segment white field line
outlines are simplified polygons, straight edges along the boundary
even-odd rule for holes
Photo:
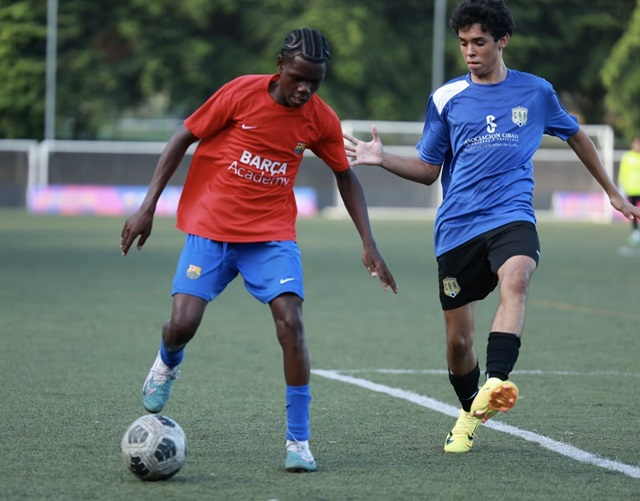
[[[628,372],[606,371],[578,372],[580,371],[560,371],[526,370],[515,370],[510,373],[516,375],[532,375],[571,376],[575,376],[586,377],[591,376],[600,377],[604,376],[625,377],[640,377],[640,373]],[[359,373],[372,373],[395,374],[416,374],[439,375],[446,375],[448,370],[442,369],[387,369],[382,368],[378,369],[353,369],[336,371],[335,372],[352,374]]]
[[[633,478],[640,478],[640,468],[609,460],[564,443],[552,439],[547,437],[496,421],[489,420],[483,426],[516,436],[525,440],[539,444],[543,447],[580,462],[594,465],[609,470],[616,471]],[[315,369],[311,371],[314,375],[358,386],[376,392],[386,394],[395,398],[399,398],[432,410],[454,417],[458,416],[458,408],[431,398],[409,391],[380,384],[364,379],[342,374],[338,371],[330,370]]]

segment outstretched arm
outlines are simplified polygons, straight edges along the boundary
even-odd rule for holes
[[[640,208],[634,206],[620,193],[615,184],[607,174],[601,162],[594,144],[584,131],[580,130],[576,134],[569,138],[567,142],[594,178],[604,190],[609,198],[611,205],[629,219],[636,219],[640,220]]]
[[[177,169],[189,146],[198,140],[185,126],[181,126],[172,136],[165,147],[157,164],[146,195],[139,209],[125,221],[121,234],[121,245],[122,255],[125,256],[136,238],[139,237],[136,249],[140,250],[150,235],[152,230],[153,218],[158,200],[171,177]]]
[[[371,229],[363,189],[357,177],[351,168],[345,171],[339,172],[334,172],[337,184],[342,200],[361,237],[363,244],[362,260],[369,273],[372,277],[378,276],[385,291],[390,287],[394,293],[398,294],[398,289],[394,279],[378,250]]]
[[[440,173],[441,165],[430,164],[423,161],[419,157],[411,158],[385,153],[382,142],[374,124],[371,128],[372,140],[366,143],[348,134],[343,134],[344,138],[350,142],[345,144],[346,153],[350,161],[350,166],[361,165],[378,165],[382,167],[386,170],[398,176],[408,180],[427,185],[433,184],[437,179]]]

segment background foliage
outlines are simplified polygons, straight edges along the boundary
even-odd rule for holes
[[[605,86],[609,91],[606,96],[606,103],[617,118],[616,125],[627,132],[627,137],[640,135],[640,109],[637,105],[640,101],[640,47],[640,7],[635,10],[628,29],[615,45],[602,70],[602,75]]]
[[[100,3],[89,0],[58,0],[58,24],[56,134],[58,138],[115,138],[119,118],[184,118],[223,83],[240,74],[273,72],[282,40],[291,29],[309,25],[325,32],[333,46],[333,63],[320,93],[344,119],[421,120],[430,90],[434,0],[354,0],[347,2],[336,0],[186,0],[179,2],[168,0],[115,0]],[[586,123],[612,123],[627,135],[639,125],[638,111],[632,109],[639,91],[634,72],[639,67],[633,49],[640,31],[640,21],[629,23],[638,0],[563,0],[509,0],[517,25],[516,32],[504,56],[511,67],[538,74],[554,84],[566,106]],[[43,136],[47,5],[41,0],[0,0],[0,109],[0,138],[39,138]],[[446,51],[446,79],[465,72],[453,33],[447,28]],[[459,0],[448,0],[448,16]]]

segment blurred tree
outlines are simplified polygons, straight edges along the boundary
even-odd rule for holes
[[[640,0],[638,1],[627,30],[614,47],[609,58],[602,69],[601,76],[607,90],[606,103],[613,114],[610,120],[622,133],[627,140],[640,134],[640,73]]]
[[[45,83],[46,16],[46,5],[36,0],[0,0],[0,76],[0,138],[30,138],[41,139],[44,135]]]
[[[123,116],[153,117],[182,116],[194,107],[194,98],[200,105],[202,95],[223,83],[234,70],[234,62],[244,57],[244,49],[241,43],[228,39],[238,31],[237,2],[224,1],[185,0],[179,3],[169,0],[118,0],[97,4],[83,0],[68,0],[59,14],[60,34],[58,64],[58,119],[62,125],[58,136],[72,138],[95,137],[99,129]]]
[[[319,92],[336,110],[343,119],[422,120],[430,86],[430,61],[433,3],[420,0],[402,0],[400,5],[383,0],[317,0],[310,2],[295,0],[266,0],[261,3],[265,11],[257,9],[247,13],[246,19],[252,32],[256,33],[267,49],[260,56],[268,65],[257,66],[263,71],[274,71],[275,57],[282,43],[282,38],[292,29],[303,26],[315,27],[325,33],[332,46],[332,62],[325,82]]]
[[[333,60],[320,93],[344,119],[397,120],[422,120],[430,88],[434,0],[246,0],[112,0],[106,3],[87,0],[67,0],[59,3],[56,137],[61,138],[114,138],[118,118],[183,118],[192,112],[222,84],[240,74],[276,72],[276,57],[285,36],[293,27],[315,26],[327,35],[332,45]],[[538,74],[553,83],[569,109],[591,123],[604,121],[604,87],[598,76],[613,46],[625,30],[637,0],[536,0],[507,0],[518,26],[504,58],[511,67]],[[46,4],[41,0],[0,0],[0,71],[0,137],[41,138],[43,134],[46,21]],[[455,35],[446,28],[446,79],[466,72]],[[459,0],[448,0],[448,15]]]
[[[600,70],[607,60],[613,46],[624,33],[637,0],[562,0],[538,0],[534,2],[526,0],[507,0],[516,22],[516,28],[513,38],[505,52],[505,61],[516,69],[533,73],[550,81],[554,86],[568,110],[579,117],[583,123],[604,123],[606,114],[604,99],[605,90],[599,75]]]

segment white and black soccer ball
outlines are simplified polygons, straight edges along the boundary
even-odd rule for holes
[[[124,462],[127,468],[138,478],[148,481],[166,480],[175,475],[185,464],[187,452],[186,438],[183,430],[176,421],[166,416],[155,414],[149,414],[141,417],[132,423],[123,436],[121,443],[121,449]]]

